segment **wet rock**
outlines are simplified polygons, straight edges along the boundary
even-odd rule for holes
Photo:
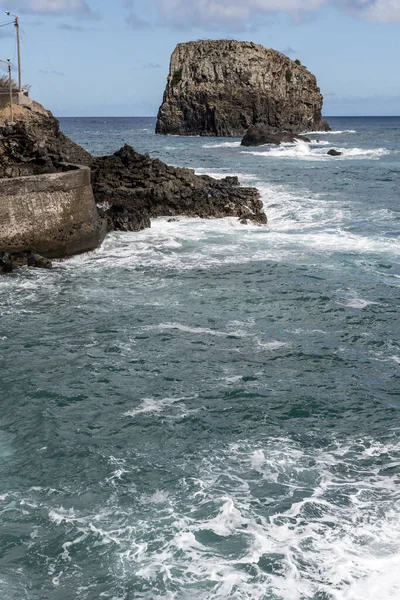
[[[338,151],[334,149],[332,149],[328,151],[327,154],[334,157],[343,155],[343,152]]]
[[[40,255],[36,253],[32,253],[28,255],[27,260],[27,264],[29,267],[33,267],[43,269],[51,269],[52,267],[52,262],[51,260]]]
[[[258,146],[268,144],[279,145],[283,143],[294,143],[297,141],[303,141],[309,143],[312,141],[307,137],[285,131],[281,132],[271,130],[271,128],[264,124],[258,124],[251,127],[246,133],[242,140],[241,145],[244,146]]]
[[[131,147],[126,145],[113,155],[94,158],[92,165],[92,178],[94,195],[102,214],[108,219],[109,228],[136,231],[150,226],[150,219],[155,217],[184,215],[203,218],[233,216],[243,217],[264,225],[267,221],[259,193],[256,189],[241,187],[236,177],[230,177],[220,180],[204,175],[197,176],[192,169],[180,168],[169,166],[159,160],[138,153]]]
[[[0,273],[4,274],[9,273],[13,270],[13,265],[12,258],[10,254],[6,252],[0,252]]]

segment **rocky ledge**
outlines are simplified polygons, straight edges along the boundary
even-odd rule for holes
[[[112,156],[94,157],[63,134],[60,130],[58,120],[36,102],[29,107],[19,107],[15,112],[15,124],[7,124],[0,113],[0,178],[5,189],[14,188],[20,180],[18,211],[23,212],[24,202],[20,201],[25,192],[26,182],[33,186],[37,176],[58,177],[67,167],[66,163],[90,167],[94,199],[98,208],[87,227],[97,231],[103,230],[99,216],[105,221],[108,230],[137,231],[151,226],[152,217],[182,215],[205,218],[235,216],[244,222],[248,220],[264,225],[267,221],[258,191],[253,188],[241,187],[236,177],[229,177],[219,180],[204,175],[198,176],[190,169],[169,166],[161,161],[139,153],[127,144]],[[15,203],[0,198],[0,221],[3,225],[4,235],[0,237],[0,253],[7,253],[0,265],[2,271],[9,269],[9,252],[17,252],[7,241],[10,232],[5,223],[14,219]],[[29,216],[31,208],[26,203],[26,210],[23,216],[27,224],[26,231],[18,217],[18,239],[22,240],[29,228],[29,239],[35,240],[45,222],[35,213],[34,227]],[[18,253],[23,259],[38,251],[33,242],[25,248],[22,243],[18,245]],[[46,257],[64,257],[71,252],[60,253],[46,246]],[[74,210],[78,217],[82,211],[78,201]],[[53,208],[55,212],[62,212],[62,206]],[[65,218],[73,221],[73,215],[66,214]],[[57,237],[64,237],[61,229]],[[40,188],[44,185],[40,180],[38,184]]]
[[[169,166],[159,160],[138,153],[131,147],[126,145],[113,155],[95,158],[92,164],[92,177],[94,194],[102,215],[108,219],[108,229],[136,231],[150,226],[150,219],[154,217],[183,215],[203,218],[232,216],[262,224],[267,222],[258,191],[253,188],[241,187],[237,177],[228,177],[218,180],[205,175],[197,176],[193,170]]]
[[[281,53],[254,43],[229,40],[203,40],[178,44],[171,57],[170,69],[162,104],[159,110],[155,133],[162,134],[224,136],[242,137],[252,125],[263,123],[276,130],[297,133],[308,130],[329,130],[329,126],[321,117],[323,99],[315,76],[304,66]]]
[[[250,128],[242,139],[241,145],[249,147],[254,146],[258,146],[268,144],[275,145],[279,145],[283,143],[294,143],[298,141],[302,141],[308,143],[312,142],[309,138],[301,135],[288,132],[279,132],[271,130],[271,128],[266,125],[260,124]]]

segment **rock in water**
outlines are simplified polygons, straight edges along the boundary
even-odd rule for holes
[[[267,220],[259,193],[256,189],[241,187],[237,177],[227,177],[221,180],[214,179],[206,175],[198,176],[190,169],[169,166],[159,160],[138,153],[131,147],[126,145],[113,155],[93,158],[92,167],[92,178],[94,194],[103,216],[107,217],[109,230],[137,231],[150,226],[150,219],[154,217],[183,215],[204,218],[234,216],[261,224],[265,224]]]
[[[301,135],[288,132],[272,132],[268,126],[261,124],[251,127],[244,136],[241,143],[242,146],[258,146],[268,144],[279,145],[283,143],[294,143],[297,141],[302,141],[308,143],[312,141],[308,138]]]
[[[10,254],[6,252],[0,252],[0,273],[10,273],[13,269],[13,267],[12,258]]]
[[[171,57],[170,70],[162,104],[159,110],[155,133],[164,134],[222,136],[241,137],[252,125],[263,123],[275,130],[288,131],[294,133],[309,130],[330,130],[329,126],[322,118],[321,113],[323,101],[315,76],[302,66],[281,53],[254,43],[229,40],[207,40],[178,44]]]
[[[52,261],[36,253],[30,253],[27,258],[27,264],[28,266],[37,268],[42,269],[51,269],[52,267]]]
[[[332,149],[327,152],[328,155],[336,157],[337,156],[341,156],[343,153],[334,149]]]

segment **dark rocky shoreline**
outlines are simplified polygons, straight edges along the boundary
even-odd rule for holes
[[[251,221],[262,225],[268,223],[259,193],[255,188],[241,187],[236,177],[230,177],[220,180],[204,175],[198,176],[190,169],[169,166],[161,161],[139,153],[127,144],[113,155],[98,157],[93,156],[62,133],[57,118],[34,102],[31,107],[19,107],[14,125],[4,124],[0,127],[0,178],[12,178],[63,172],[66,163],[90,167],[94,197],[100,217],[105,220],[108,231],[138,231],[151,226],[151,217],[182,215],[205,218],[238,217],[243,223]],[[26,258],[37,251],[34,247],[24,248]],[[1,266],[2,271],[9,268],[7,255]],[[2,254],[9,252],[9,248],[0,246]]]
[[[253,188],[241,187],[236,177],[227,177],[221,180],[204,175],[198,176],[191,169],[168,166],[160,160],[138,153],[131,147],[126,145],[113,155],[95,158],[92,163],[92,179],[94,194],[102,215],[107,218],[109,230],[137,231],[150,226],[150,220],[155,217],[184,215],[192,217],[213,218],[232,216],[266,225],[267,220],[258,191]]]

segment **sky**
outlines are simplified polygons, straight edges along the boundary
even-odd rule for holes
[[[155,116],[161,102],[169,67],[170,56],[177,43],[201,39],[234,39],[252,41],[280,51],[301,62],[316,75],[324,98],[324,116],[400,115],[400,0],[0,0],[1,13],[7,9],[20,17],[23,79],[23,85],[31,84],[31,96],[51,110],[56,116]],[[11,58],[16,78],[17,55],[14,28],[8,17],[4,14],[0,19],[0,59]]]

